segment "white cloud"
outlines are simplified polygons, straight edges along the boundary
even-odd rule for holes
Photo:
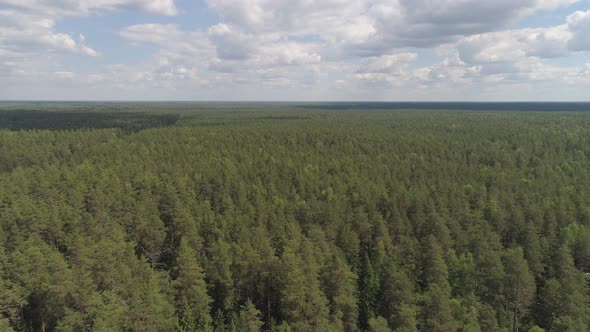
[[[416,59],[418,54],[414,53],[404,52],[405,53],[391,54],[368,58],[362,63],[351,77],[351,78],[370,83],[371,84],[377,83],[400,84],[406,84],[411,74],[409,67]]]
[[[179,38],[184,38],[183,32],[178,29],[177,25],[173,24],[141,24],[127,27],[120,31],[121,36],[129,40],[137,42],[159,44],[164,44],[177,42]]]
[[[9,10],[0,10],[0,42],[0,49],[22,54],[33,52],[56,51],[77,53],[91,56],[95,56],[99,53],[84,45],[83,41],[76,42],[69,34],[54,32],[55,22],[50,18],[35,16],[16,12]]]
[[[572,34],[567,28],[568,27],[562,25],[553,28],[541,29],[523,29],[517,32],[515,37],[519,40],[521,45],[525,49],[527,56],[534,56],[542,58],[553,58],[568,55],[569,51],[567,45],[567,40],[571,38]]]
[[[313,46],[308,45],[301,43],[288,42],[284,43],[271,45],[264,48],[261,56],[268,59],[268,63],[280,66],[283,65],[300,65],[320,63],[321,61],[321,56],[313,50]]]
[[[564,19],[562,24],[548,27],[514,28],[527,16],[580,2],[580,0],[438,0],[207,0],[208,7],[219,20],[207,26],[192,30],[175,23],[131,25],[120,30],[118,35],[132,45],[151,45],[157,49],[146,59],[133,64],[118,64],[106,56],[99,62],[108,62],[103,67],[80,73],[73,67],[55,66],[64,52],[94,57],[110,50],[96,50],[91,47],[95,33],[87,37],[77,32],[59,31],[57,20],[95,15],[108,15],[116,11],[139,11],[153,15],[172,16],[182,13],[172,0],[0,0],[0,78],[9,76],[34,77],[35,73],[54,79],[76,80],[97,87],[113,86],[128,91],[178,91],[205,90],[225,96],[221,91],[246,91],[263,100],[265,91],[273,91],[272,96],[284,96],[295,90],[304,96],[313,91],[336,89],[346,97],[366,95],[368,100],[379,91],[385,98],[392,89],[412,93],[417,90],[437,89],[447,93],[457,87],[477,87],[483,90],[490,87],[533,84],[540,82],[569,83],[587,81],[590,69],[579,63],[565,66],[568,59],[590,49],[590,11],[575,12]],[[49,58],[42,66],[39,55]],[[165,17],[163,22],[179,22]]]
[[[537,81],[549,81],[567,83],[578,80],[580,70],[574,66],[563,67],[549,64],[544,59],[562,57],[566,58],[576,52],[587,49],[584,43],[587,39],[583,37],[586,17],[586,12],[577,12],[567,17],[564,24],[556,26],[543,28],[527,28],[489,32],[463,37],[459,41],[445,45],[442,49],[446,50],[446,59],[437,64],[420,69],[415,72],[417,79],[422,82],[486,83],[490,84],[507,83],[529,83]]]
[[[456,56],[446,58],[442,61],[431,66],[420,68],[414,71],[414,78],[419,84],[426,85],[443,85],[447,86],[452,85],[472,83],[475,78],[479,76],[482,68],[479,66],[468,65],[461,60]]]
[[[348,69],[349,77],[365,81],[397,82],[404,79],[419,82],[448,79],[454,82],[466,82],[480,70],[479,65],[446,60],[438,64],[417,70],[413,74],[408,68],[413,61],[399,61],[400,51],[414,47],[429,47],[455,41],[462,38],[501,29],[518,19],[535,11],[571,4],[573,0],[548,2],[533,0],[500,0],[492,1],[458,0],[446,0],[434,2],[425,0],[354,0],[350,1],[336,0],[317,2],[298,0],[208,0],[209,7],[220,15],[222,22],[209,29],[209,36],[217,51],[217,59],[209,65],[212,70],[236,73],[250,67],[261,68],[275,65],[281,61],[268,61],[273,58],[271,50],[288,50],[286,41],[293,39],[315,41],[296,44],[296,48],[312,50],[299,53],[298,59],[312,59],[325,65],[330,62],[345,63],[353,56],[368,57],[355,72]],[[534,42],[538,40],[558,41],[560,37],[549,33],[539,33],[530,43],[530,53],[547,53],[554,48],[542,49],[548,43]],[[495,55],[491,51],[477,56],[496,56],[506,55],[499,49]],[[514,51],[513,45],[506,44],[504,49]]]
[[[167,58],[169,62],[185,68],[195,68],[199,73],[208,72],[210,82],[227,81],[235,83],[243,83],[255,81],[264,82],[281,82],[295,72],[300,72],[306,78],[299,81],[309,81],[310,68],[304,68],[321,63],[321,58],[315,43],[305,43],[289,41],[275,35],[258,35],[236,31],[235,27],[224,24],[217,24],[204,31],[185,31],[174,25],[147,24],[127,27],[121,31],[120,35],[132,43],[148,43],[158,45],[160,49],[155,58]],[[144,75],[143,78],[162,79],[161,75]],[[188,76],[196,80],[203,80],[202,76]],[[156,71],[158,67],[151,65],[151,70]],[[297,67],[294,71],[288,67]],[[156,62],[153,58],[150,62]]]
[[[332,28],[353,17],[357,17],[366,6],[365,0],[326,0],[320,1],[298,0],[208,0],[209,8],[220,15],[224,22],[238,27],[244,31],[262,33],[290,31],[299,34],[328,32],[324,29]]]
[[[360,67],[359,72],[370,73],[386,73],[397,72],[401,69],[407,67],[410,63],[415,61],[417,57],[417,53],[409,53],[404,53],[385,55],[370,58]]]
[[[53,72],[53,76],[58,79],[73,79],[75,76],[74,72],[64,71]]]
[[[155,24],[146,24],[128,27],[120,32],[121,36],[128,40],[133,44],[153,44],[159,46],[159,51],[155,54],[146,62],[133,65],[121,66],[129,69],[124,71],[125,75],[118,75],[128,77],[135,81],[138,78],[143,78],[150,81],[159,80],[168,80],[176,78],[180,80],[196,78],[197,66],[213,56],[212,49],[204,35],[200,33],[189,33],[179,30],[177,26],[172,24],[163,25]],[[144,74],[138,76],[133,74],[134,69]]]
[[[577,35],[570,25],[583,23],[584,15],[571,16],[564,24],[552,27],[503,30],[504,26],[532,12],[569,4],[576,1],[567,1],[503,0],[493,1],[447,0],[438,2],[401,0],[397,1],[331,0],[325,2],[269,0],[209,0],[209,6],[219,14],[222,21],[202,30],[187,31],[174,24],[144,24],[127,27],[119,33],[132,44],[150,43],[160,48],[148,62],[132,66],[111,67],[112,80],[117,84],[130,82],[159,86],[189,80],[197,84],[234,90],[239,86],[257,86],[264,90],[279,87],[286,89],[299,89],[327,84],[341,90],[362,86],[384,89],[391,87],[448,89],[453,86],[513,84],[549,80],[565,82],[580,78],[580,69],[547,65],[543,59],[568,56],[572,51],[570,41]],[[430,65],[417,66],[422,47],[441,44],[442,59]]]
[[[455,40],[461,37],[501,29],[517,19],[540,10],[572,4],[579,0],[496,0],[492,1],[470,0],[442,0],[438,1],[424,0],[329,0],[318,2],[303,0],[208,0],[209,7],[220,15],[224,24],[233,26],[244,32],[271,33],[286,35],[316,35],[321,39],[332,44],[348,46],[349,51],[359,54],[379,55],[394,49],[408,46],[427,47]]]
[[[32,62],[40,54],[73,53],[93,57],[98,56],[99,52],[86,44],[86,38],[82,33],[78,35],[56,31],[56,21],[70,16],[86,16],[95,13],[108,12],[120,10],[135,10],[160,15],[176,15],[177,11],[173,0],[38,0],[0,0],[0,59],[14,67],[13,73],[30,72],[22,69],[22,64]]]
[[[87,15],[93,12],[124,10],[136,10],[158,15],[172,16],[177,14],[178,12],[173,0],[2,0],[0,3],[0,9],[12,9],[21,12],[40,15],[58,17],[69,16],[78,16]]]
[[[259,47],[257,38],[253,35],[249,35],[245,33],[235,30],[232,26],[222,23],[213,26],[208,29],[208,35],[211,41],[215,44],[218,58],[229,60],[241,60],[248,59],[251,55]]]
[[[152,44],[160,47],[160,52],[171,58],[198,61],[203,61],[207,59],[211,59],[214,55],[214,47],[210,42],[206,33],[198,30],[194,31],[187,31],[181,30],[176,24],[141,24],[127,27],[120,31],[120,36],[134,44]]]
[[[580,2],[580,0],[537,0],[536,3],[535,9],[547,10],[554,9],[560,7],[564,7],[572,5],[576,3]]]
[[[484,63],[513,62],[527,57],[550,58],[568,56],[573,52],[590,50],[590,42],[588,36],[590,32],[590,11],[586,12],[577,12],[567,17],[565,24],[546,28],[527,28],[516,30],[508,30],[474,35],[464,38],[457,43],[457,48],[462,59],[470,63]]]
[[[585,51],[590,50],[590,11],[582,12],[583,11],[578,11],[567,17],[567,25],[573,36],[569,41],[569,48],[574,51]]]

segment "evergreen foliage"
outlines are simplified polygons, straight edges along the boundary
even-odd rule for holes
[[[3,105],[0,116],[0,192],[0,331],[485,331],[590,331],[590,114],[571,112],[370,111],[303,109],[292,106],[260,106],[261,110],[232,111],[240,105],[209,110],[181,110],[180,106],[144,109],[142,105],[128,105],[109,111],[88,105],[76,112],[71,104],[63,113],[59,104],[21,112]]]

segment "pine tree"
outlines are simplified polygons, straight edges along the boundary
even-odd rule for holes
[[[295,245],[294,241],[289,242],[285,248],[280,260],[281,284],[280,288],[281,298],[280,312],[282,313],[283,319],[289,323],[296,331],[322,331],[327,329],[329,324],[329,317],[328,302],[320,288],[319,275],[319,269],[315,260],[308,240],[303,239],[299,249],[299,245]]]
[[[435,237],[431,235],[426,241],[424,247],[423,256],[422,279],[425,286],[421,301],[423,306],[421,314],[422,318],[420,324],[423,330],[442,332],[447,331],[453,331],[457,329],[457,325],[452,315],[451,308],[451,289],[448,280],[448,270],[442,255],[442,249]]]
[[[18,326],[20,321],[20,310],[27,302],[25,298],[23,289],[14,283],[5,272],[5,267],[7,258],[4,254],[4,250],[0,246],[0,294],[3,294],[0,297],[0,331],[13,331],[13,326]]]
[[[367,329],[368,327],[369,320],[374,317],[377,305],[377,299],[379,288],[379,277],[373,267],[372,263],[366,250],[365,250],[361,257],[359,269],[359,276],[358,280],[359,284],[359,325],[361,329]]]
[[[403,270],[401,270],[393,260],[389,258],[384,267],[380,280],[379,303],[379,312],[387,321],[390,327],[396,331],[416,331],[417,321],[416,322],[417,311],[414,285],[410,279]]]
[[[36,237],[31,237],[18,248],[15,252],[11,253],[6,271],[10,279],[15,280],[20,287],[28,294],[27,304],[23,309],[23,319],[36,330],[47,331],[54,328],[63,314],[63,310],[71,285],[71,272],[61,254],[43,241]]]
[[[368,326],[369,326],[367,331],[370,332],[390,332],[392,331],[388,325],[387,320],[384,318],[380,316],[369,319]]]
[[[450,291],[448,288],[440,287],[437,283],[429,284],[426,290],[422,295],[422,310],[421,314],[422,318],[420,324],[420,330],[438,332],[445,332],[456,331],[458,327],[456,322],[454,320],[451,309]]]
[[[207,293],[203,270],[198,263],[195,252],[190,248],[186,239],[182,238],[180,241],[178,251],[175,267],[172,272],[176,294],[176,308],[180,324],[182,330],[189,331],[193,330],[208,331],[212,329],[212,319],[210,313],[210,306],[211,300]]]
[[[536,287],[534,278],[529,269],[527,261],[524,258],[522,249],[518,247],[519,248],[507,250],[503,256],[503,260],[506,277],[504,283],[506,300],[511,309],[512,317],[512,326],[511,328],[513,332],[518,332],[521,323],[521,319],[527,311],[534,298]]]
[[[538,319],[540,325],[550,331],[555,330],[587,330],[590,326],[590,309],[587,304],[587,295],[590,290],[583,273],[575,268],[573,259],[564,245],[553,256],[555,272],[554,278],[549,279],[540,290],[539,302],[539,307],[537,311]]]
[[[443,257],[442,249],[436,238],[431,234],[426,240],[422,254],[423,254],[422,265],[422,269],[421,282],[426,286],[436,284],[441,288],[450,288],[448,281],[449,275],[447,266]]]
[[[133,287],[131,292],[127,324],[126,328],[138,331],[169,331],[174,330],[178,323],[174,308],[172,304],[172,297],[168,295],[167,289],[170,285],[169,284],[167,273],[152,270],[150,263],[143,259],[137,259],[132,268],[134,275]]]
[[[337,256],[333,256],[322,273],[322,277],[326,296],[330,304],[330,312],[333,322],[340,326],[340,329],[348,332],[357,330],[358,312],[357,301],[357,276],[353,273],[351,269],[341,257]]]
[[[246,303],[241,307],[238,317],[237,330],[241,332],[259,332],[264,324],[261,320],[261,312],[254,306],[252,302],[248,299]]]

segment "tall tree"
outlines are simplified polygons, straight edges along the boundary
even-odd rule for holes
[[[211,299],[207,293],[207,288],[205,283],[203,270],[199,264],[196,256],[196,252],[188,245],[188,241],[182,237],[179,244],[177,257],[175,267],[172,272],[176,294],[176,308],[179,319],[181,330],[186,331],[196,330],[203,331],[208,331],[212,330],[212,319],[210,313],[210,307]]]
[[[261,319],[261,312],[256,308],[252,302],[248,299],[246,303],[241,307],[238,317],[237,327],[237,331],[250,332],[259,332],[264,324]]]
[[[522,248],[518,247],[514,249],[510,249],[504,253],[503,258],[504,268],[506,275],[504,283],[506,300],[512,312],[512,322],[511,327],[513,332],[518,332],[521,324],[521,320],[524,315],[533,301],[536,289],[535,281],[533,276],[529,269],[528,263],[524,258]]]
[[[63,310],[70,290],[72,286],[71,272],[61,254],[56,250],[37,237],[31,237],[10,255],[7,271],[10,278],[15,281],[28,294],[27,303],[23,308],[23,319],[26,324],[39,331],[45,332],[53,329],[64,314]]]
[[[425,330],[441,332],[448,331],[453,331],[457,329],[457,325],[452,315],[451,308],[451,288],[448,281],[448,269],[444,260],[442,250],[436,238],[431,234],[424,243],[422,274],[421,278],[424,283],[424,290],[421,295],[421,299],[423,307],[421,314],[421,329]]]
[[[352,271],[350,267],[342,257],[335,255],[329,261],[322,272],[322,276],[324,287],[324,291],[329,302],[331,319],[340,329],[348,332],[357,331],[358,315],[357,294],[357,276]]]
[[[390,258],[384,266],[380,279],[379,302],[379,313],[387,320],[388,324],[393,330],[408,332],[417,330],[417,322],[416,318],[418,309],[416,305],[415,287],[412,281],[402,269]]]
[[[329,325],[329,317],[328,302],[320,288],[319,273],[319,268],[313,256],[312,249],[309,241],[303,238],[299,245],[294,241],[290,241],[286,246],[280,260],[281,306],[280,310],[284,319],[297,331],[320,331],[328,329]]]
[[[365,249],[360,259],[358,283],[359,283],[359,325],[361,329],[367,329],[368,327],[369,320],[374,317],[377,305],[377,299],[379,288],[379,277],[373,266],[368,254],[367,249]]]

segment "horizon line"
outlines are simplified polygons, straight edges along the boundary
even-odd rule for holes
[[[463,101],[459,100],[453,101],[382,101],[354,100],[347,101],[343,100],[306,100],[302,101],[290,100],[207,100],[134,100],[113,100],[87,99],[73,100],[45,99],[14,100],[8,99],[4,100],[0,99],[0,103],[43,103],[41,102],[54,103],[60,102],[69,103],[101,103],[99,102],[108,103],[409,103],[464,103],[468,104],[485,103],[544,103],[590,103],[590,100],[584,101],[561,101],[557,100],[551,101],[531,101],[527,100],[511,101]]]

